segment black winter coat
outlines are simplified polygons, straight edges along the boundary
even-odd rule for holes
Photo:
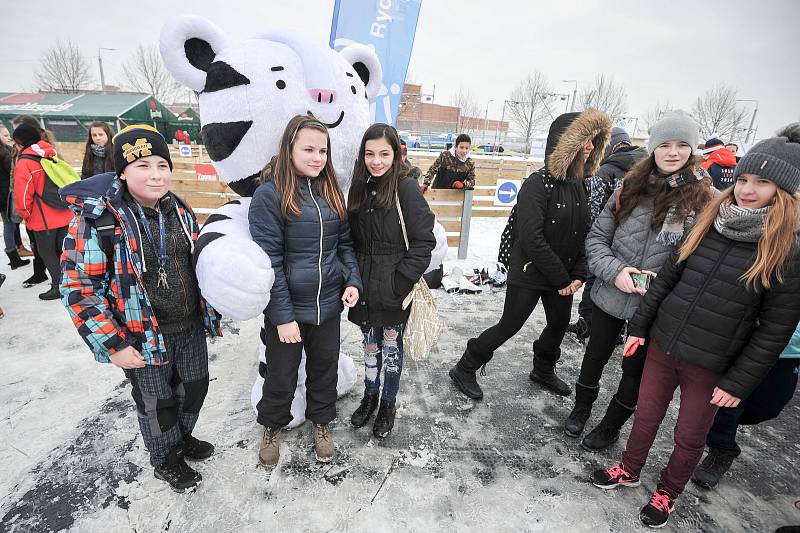
[[[13,157],[9,149],[5,147],[0,147],[0,208],[8,217],[10,213],[9,204],[11,180],[12,163]]]
[[[595,176],[588,179],[590,195],[590,208],[593,221],[599,216],[615,189],[620,187],[625,175],[639,159],[647,156],[647,152],[644,148],[635,146],[627,146],[619,149],[604,159]]]
[[[750,394],[772,367],[791,337],[800,318],[800,257],[794,255],[784,267],[782,284],[773,280],[771,289],[747,289],[739,279],[751,266],[756,256],[757,243],[738,242],[722,236],[712,226],[695,251],[686,261],[676,265],[678,250],[674,252],[654,280],[628,326],[628,335],[653,339],[668,355],[683,359],[722,376],[718,386],[729,394],[744,399]]]
[[[273,181],[264,182],[254,193],[249,211],[249,221],[252,238],[269,256],[275,275],[270,300],[265,312],[267,318],[274,326],[294,322],[319,325],[339,315],[344,307],[341,298],[344,287],[353,286],[361,293],[363,289],[353,250],[348,221],[339,219],[319,193],[313,179],[302,178],[299,185],[302,196],[301,215],[284,218],[280,208],[281,197]]]
[[[379,178],[369,178],[365,188],[366,197],[356,212],[349,212],[349,218],[358,264],[365,288],[357,305],[349,311],[349,320],[362,327],[394,325],[404,323],[408,318],[411,309],[402,310],[402,302],[430,264],[432,252],[436,243],[433,233],[434,216],[422,194],[417,180],[405,176],[399,181],[398,194],[409,239],[409,250],[405,246],[399,216],[395,205],[388,209],[374,208],[374,203]]]
[[[556,179],[545,167],[528,176],[518,192],[514,230],[514,241],[511,254],[508,281],[509,286],[518,286],[538,290],[559,290],[565,288],[574,280],[586,281],[587,267],[584,242],[590,225],[590,214],[588,206],[588,195],[584,184],[574,180]]]

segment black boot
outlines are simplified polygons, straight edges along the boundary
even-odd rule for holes
[[[449,370],[449,376],[459,390],[465,395],[470,398],[478,400],[483,399],[483,393],[481,388],[477,382],[476,373],[491,357],[482,357],[478,352],[476,348],[476,339],[469,339],[466,350],[456,365]]]
[[[353,426],[359,428],[364,426],[372,416],[378,405],[378,394],[370,395],[365,393],[358,408],[353,413],[351,416],[351,422]]]
[[[168,483],[174,491],[181,493],[196,486],[198,482],[202,479],[201,475],[186,464],[179,452],[180,446],[170,452],[165,461],[162,465],[155,467],[154,472],[154,476],[159,479]]]
[[[34,274],[30,277],[23,281],[23,288],[29,288],[46,281],[49,279],[46,274],[47,273],[41,272],[37,272],[35,268]],[[34,265],[35,267],[35,260]]]
[[[25,259],[21,259],[19,253],[16,249],[11,251],[6,251],[6,254],[10,260],[9,265],[13,271],[18,268],[29,264],[31,260]]]
[[[60,299],[61,296],[60,291],[58,286],[51,286],[51,288],[47,291],[38,295],[39,299],[47,301]]]
[[[619,438],[621,428],[634,412],[636,407],[629,407],[624,405],[617,400],[616,397],[613,397],[603,418],[599,424],[583,439],[581,445],[585,450],[596,452],[604,449],[616,442]]]
[[[738,454],[725,451],[714,448],[709,448],[709,451],[701,463],[696,469],[692,478],[692,481],[701,487],[707,489],[713,489],[717,485],[724,474],[728,471]]]
[[[566,331],[575,335],[577,339],[581,342],[585,341],[589,337],[590,331],[590,325],[584,318],[579,316],[577,320],[570,323]]]
[[[575,406],[567,418],[564,425],[566,434],[570,437],[577,438],[583,431],[586,423],[591,413],[593,403],[597,399],[599,391],[599,386],[591,387],[584,386],[580,382],[576,382],[576,397]]]
[[[395,401],[388,402],[382,399],[381,398],[373,430],[373,436],[380,438],[385,438],[392,431],[394,423],[396,411]]]
[[[184,437],[182,448],[182,456],[186,459],[196,461],[202,461],[212,456],[216,448],[211,443],[197,439],[190,434],[189,434]]]

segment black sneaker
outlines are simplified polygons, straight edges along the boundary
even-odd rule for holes
[[[641,522],[651,528],[660,528],[666,525],[670,515],[674,508],[675,502],[677,498],[673,496],[659,485],[654,491],[649,503],[640,511],[639,517]]]
[[[625,469],[621,462],[606,470],[598,470],[593,473],[591,481],[593,485],[599,488],[608,490],[621,486],[635,487],[640,485],[640,478],[631,474]]]
[[[583,317],[579,317],[576,321],[572,322],[568,325],[567,332],[575,335],[578,340],[582,342],[589,337],[590,333],[590,325]]]
[[[711,447],[700,465],[696,469],[692,478],[693,482],[703,488],[708,489],[713,489],[719,482],[722,477],[729,469],[736,455],[719,450]]]
[[[541,385],[545,388],[558,395],[565,396],[569,396],[572,391],[568,384],[556,376],[554,372],[552,371],[546,373],[538,371],[535,367],[529,374],[530,380]]]
[[[211,443],[197,439],[190,434],[184,437],[182,449],[182,456],[186,459],[194,461],[201,461],[206,459],[213,455],[215,448]]]
[[[51,289],[45,292],[38,295],[39,299],[46,301],[56,300],[61,298],[60,291],[58,287],[51,287]]]
[[[377,394],[371,395],[365,394],[362,399],[358,408],[353,413],[351,416],[351,422],[354,427],[359,428],[364,426],[372,416],[377,408],[379,403]]]
[[[183,459],[179,457],[173,452],[164,464],[154,468],[154,477],[168,483],[175,492],[182,493],[189,489],[193,489],[203,477],[187,465]]]
[[[395,401],[388,402],[381,399],[373,429],[373,436],[380,438],[384,438],[390,434],[393,428],[396,412],[396,408]]]
[[[35,274],[23,281],[23,288],[29,288],[49,280],[46,274],[38,275]]]

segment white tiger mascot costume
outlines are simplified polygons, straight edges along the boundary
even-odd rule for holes
[[[209,217],[202,230],[195,250],[197,279],[204,297],[225,316],[237,320],[246,320],[261,315],[268,303],[274,276],[268,256],[250,237],[248,219],[250,198],[257,187],[260,171],[278,150],[280,137],[289,119],[298,114],[313,114],[329,128],[334,168],[346,198],[361,136],[371,122],[370,105],[383,90],[381,65],[373,49],[360,44],[352,44],[337,52],[298,30],[274,30],[247,40],[234,41],[219,28],[204,18],[186,15],[170,19],[162,29],[160,40],[161,55],[171,75],[198,94],[203,142],[220,178],[242,197],[221,207]],[[340,397],[353,388],[356,381],[355,365],[349,356],[340,353],[337,391]],[[293,419],[289,427],[300,425],[305,419],[305,376],[303,359],[291,411]],[[260,399],[266,364],[262,330],[262,343],[259,349],[259,374],[252,388],[251,399],[254,408]],[[437,241],[431,264],[432,268],[441,264],[447,249],[444,229],[437,223],[435,230]]]

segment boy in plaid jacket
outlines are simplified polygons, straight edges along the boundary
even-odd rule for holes
[[[185,459],[204,460],[213,454],[214,446],[191,435],[209,386],[206,334],[220,336],[220,315],[201,297],[192,263],[192,254],[199,229],[192,210],[170,190],[172,165],[166,140],[153,127],[142,125],[122,129],[113,139],[116,173],[105,173],[67,186],[59,192],[75,213],[69,227],[61,259],[62,275],[60,290],[63,302],[79,332],[98,360],[122,368],[131,382],[141,433],[157,478],[167,482],[178,493],[195,487],[202,476],[186,464]]]

